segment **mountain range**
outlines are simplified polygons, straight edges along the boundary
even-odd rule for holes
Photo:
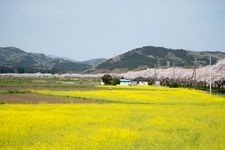
[[[152,68],[156,66],[159,67],[168,67],[173,65],[174,64],[181,67],[187,67],[185,68],[192,67],[196,62],[196,65],[200,66],[204,66],[209,64],[209,59],[211,56],[212,60],[212,64],[214,64],[219,60],[225,58],[225,54],[224,52],[216,51],[195,51],[179,49],[170,49],[162,47],[145,46],[147,47],[137,48],[132,50],[125,53],[112,58],[101,64],[96,67],[97,70],[111,71],[122,70],[126,72],[126,71],[135,69],[140,70],[146,68]]]
[[[109,59],[102,58],[89,60],[80,62],[67,59],[63,58],[47,56],[47,55],[39,53],[29,53],[25,51],[15,47],[0,47],[0,73],[14,72],[21,73],[32,73],[36,72],[49,73],[74,73],[97,72],[125,72],[131,70],[139,70],[147,68],[160,67],[168,67],[174,65],[182,67],[192,67],[195,63],[199,66],[204,66],[209,64],[209,57],[213,58],[212,59],[212,64],[214,64],[219,60],[225,58],[225,53],[218,51],[195,51],[179,49],[170,49],[162,47],[146,46],[145,47],[137,48],[129,51],[125,53]]]
[[[17,72],[22,73],[26,72],[31,73],[35,72],[52,73],[76,72],[82,72],[90,68],[91,67],[90,65],[61,58],[54,58],[38,53],[29,53],[22,50],[18,48],[12,47],[1,47],[0,50],[0,72]]]
[[[81,63],[92,66],[97,66],[105,62],[106,61],[108,60],[105,58],[96,58],[98,59],[94,59],[83,61]]]

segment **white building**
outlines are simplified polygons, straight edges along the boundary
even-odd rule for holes
[[[102,81],[101,80],[100,85],[104,85],[106,84]]]
[[[124,86],[133,85],[137,85],[137,82],[135,81],[130,80],[126,79],[120,79],[120,85],[126,85]]]
[[[160,81],[155,81],[155,85],[159,86],[160,85]]]
[[[140,81],[139,80],[138,85],[148,85],[148,82],[146,81]]]

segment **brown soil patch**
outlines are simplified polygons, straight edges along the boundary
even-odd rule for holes
[[[15,94],[0,94],[0,103],[14,103],[29,104],[46,103],[104,103],[99,101],[82,99],[72,98],[62,97],[52,96],[42,95],[27,93],[19,93]]]
[[[41,90],[45,89],[46,90],[57,90],[61,91],[70,90],[76,90],[85,91],[89,90],[87,91],[94,90],[98,90],[101,88],[93,87],[75,87],[77,86],[73,87],[46,87],[48,86],[44,87],[40,87],[26,86],[0,86],[0,90],[6,91],[9,90],[23,90],[30,89]]]

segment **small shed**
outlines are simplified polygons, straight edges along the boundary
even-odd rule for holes
[[[146,81],[140,81],[139,80],[138,85],[148,85],[148,82]]]
[[[155,81],[155,85],[159,86],[160,85],[160,81]]]
[[[125,79],[120,79],[120,85],[128,85],[126,86],[131,85],[131,80]]]
[[[127,85],[125,86],[132,85],[137,85],[137,83],[138,82],[127,79],[120,79],[120,85]]]
[[[98,84],[100,85],[104,85],[106,84],[102,81]]]

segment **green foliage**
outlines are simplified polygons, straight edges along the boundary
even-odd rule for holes
[[[138,82],[141,81],[147,81],[148,83],[148,85],[153,85],[155,81],[155,79],[151,78],[138,77],[134,79],[134,80]]]
[[[148,85],[153,85],[155,81],[155,79],[150,78],[146,81],[148,81]]]
[[[112,76],[108,74],[107,74],[102,77],[102,81],[103,81],[105,85],[111,85],[113,80]]]
[[[22,77],[18,78],[14,77],[0,77],[0,87],[5,87],[4,92],[5,93],[9,93],[11,89],[11,93],[12,93],[17,90],[22,91],[20,90],[33,89],[37,89],[35,88],[42,89],[56,88],[65,89],[78,89],[83,90],[92,89],[96,89],[95,85],[98,85],[100,81],[100,79],[92,78],[76,78],[78,79],[72,78],[56,78],[58,77],[52,78],[32,78]],[[67,82],[73,82],[73,84],[67,84]]]
[[[23,93],[29,93],[29,90],[7,90],[9,91],[5,93],[10,94]]]
[[[0,73],[15,73],[15,69],[11,66],[0,65]]]
[[[171,82],[171,84],[170,82],[168,86],[171,88],[178,88],[179,86],[180,85],[176,82]]]
[[[52,58],[47,56],[43,54],[33,53],[28,53],[20,49],[13,47],[0,47],[0,61],[1,59],[0,68],[0,73],[33,73],[37,72],[46,73],[56,73],[77,72],[83,72],[91,68],[91,66],[86,64],[81,63],[63,59],[59,58]],[[11,65],[6,65],[6,64],[10,64]]]
[[[213,64],[217,62],[217,60],[221,59],[225,57],[225,53],[223,52],[195,52],[181,49],[175,50],[161,47],[145,46],[147,47],[138,48],[127,52],[115,58],[112,58],[101,64],[96,68],[99,69],[106,69],[111,70],[126,69],[130,70],[135,69],[142,66],[149,67],[154,67],[155,63],[156,65],[159,57],[160,61],[160,65],[163,66],[167,66],[167,61],[174,62],[175,62],[176,66],[183,66],[188,67],[193,66],[193,61],[197,58],[199,65],[205,65],[209,64],[209,57],[211,54],[212,58],[212,62]]]
[[[116,85],[120,84],[120,79],[118,78],[114,78],[112,81],[112,85]]]

